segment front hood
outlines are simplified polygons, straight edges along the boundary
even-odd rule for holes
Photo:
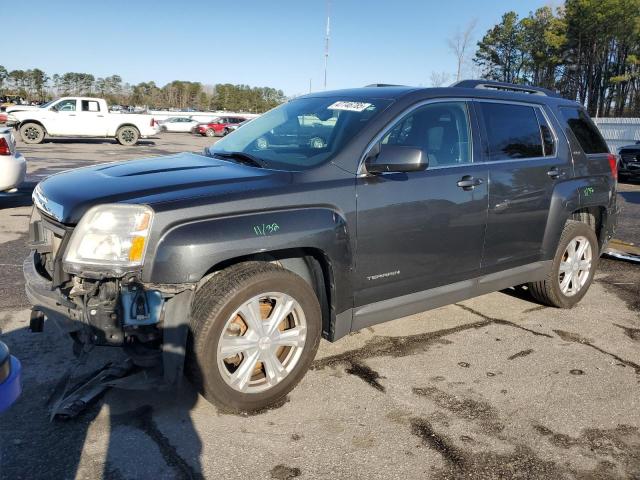
[[[11,113],[15,113],[25,111],[30,111],[39,110],[40,108],[39,106],[25,105],[15,105],[13,106],[7,107],[5,111],[6,111],[7,114]]]
[[[192,153],[182,153],[175,155],[91,166],[68,171],[53,175],[39,184],[34,191],[34,202],[41,210],[65,224],[75,224],[89,208],[97,204],[110,203],[141,203],[151,205],[195,197],[225,195],[240,191],[247,191],[272,187],[276,183],[288,182],[291,174],[250,167]]]

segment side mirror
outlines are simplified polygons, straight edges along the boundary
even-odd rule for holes
[[[365,161],[365,166],[368,173],[375,174],[390,172],[409,172],[424,171],[428,166],[428,156],[419,148],[409,146],[389,145],[380,145],[374,147]]]

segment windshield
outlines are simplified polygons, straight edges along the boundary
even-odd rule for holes
[[[50,106],[55,100],[52,100],[39,106],[39,108],[46,108]]]
[[[319,98],[302,98],[286,103],[243,125],[242,129],[237,129],[209,148],[209,154],[240,152],[250,155],[260,160],[269,168],[293,170],[307,169],[323,163],[332,157],[374,117],[391,103],[391,100],[380,99],[354,100],[341,97],[323,97]]]

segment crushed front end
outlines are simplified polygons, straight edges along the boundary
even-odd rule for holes
[[[136,205],[103,205],[90,209],[75,227],[58,222],[50,213],[34,206],[30,223],[29,236],[30,252],[23,265],[26,293],[33,306],[31,329],[39,332],[45,317],[61,326],[74,339],[74,350],[79,355],[90,350],[93,345],[122,347],[135,371],[143,369],[154,372],[154,381],[148,374],[142,375],[145,385],[137,384],[135,379],[122,383],[123,388],[167,387],[179,383],[182,377],[191,298],[195,285],[155,285],[142,282],[141,275],[148,234],[154,214],[149,207]]]

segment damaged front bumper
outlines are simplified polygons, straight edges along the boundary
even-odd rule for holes
[[[194,284],[168,285],[152,285],[139,282],[135,276],[120,278],[94,280],[73,276],[62,285],[56,286],[43,269],[40,253],[33,249],[23,263],[26,294],[33,306],[34,312],[39,312],[71,335],[79,346],[88,345],[104,345],[122,347],[137,367],[153,369],[157,374],[157,382],[146,382],[149,386],[168,387],[180,383],[182,377]]]

